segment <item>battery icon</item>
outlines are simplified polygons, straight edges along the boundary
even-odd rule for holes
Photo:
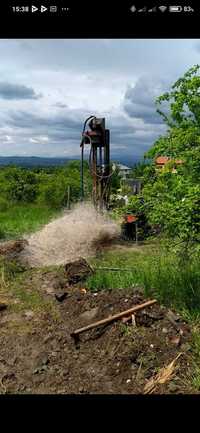
[[[170,12],[181,12],[183,8],[181,7],[183,6],[170,6],[169,9]]]

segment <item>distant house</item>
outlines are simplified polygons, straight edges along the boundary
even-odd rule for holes
[[[140,194],[142,187],[142,180],[140,179],[134,179],[128,178],[130,179],[126,179],[126,183],[131,189],[132,194],[134,194],[135,195]]]
[[[117,164],[117,166],[119,170],[119,175],[124,179],[126,179],[127,175],[129,175],[132,169],[131,168],[126,166],[122,164]]]
[[[166,156],[160,156],[155,159],[156,168],[159,169],[159,170],[164,168],[166,164],[170,162],[170,161],[174,161],[174,169],[173,167],[172,172],[176,172],[176,169],[177,165],[182,165],[184,161],[180,159],[173,159]]]

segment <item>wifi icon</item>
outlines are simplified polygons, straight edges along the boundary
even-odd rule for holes
[[[167,8],[167,6],[159,6],[159,9],[161,12],[165,12]]]

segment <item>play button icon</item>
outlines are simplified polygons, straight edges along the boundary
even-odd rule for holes
[[[41,6],[41,12],[44,12],[48,10],[48,8],[44,6]]]
[[[38,8],[34,6],[32,6],[31,11],[34,12],[38,11]]]

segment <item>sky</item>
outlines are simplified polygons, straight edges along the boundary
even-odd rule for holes
[[[106,127],[110,129],[111,137],[111,156],[116,159],[127,157],[135,159],[142,157],[145,151],[149,149],[160,135],[164,134],[166,129],[162,119],[156,112],[155,98],[169,89],[172,84],[192,66],[200,63],[200,40],[187,39],[43,39],[0,39],[0,156],[17,156],[70,157],[79,157],[81,132],[84,121],[90,114],[106,118]]]

